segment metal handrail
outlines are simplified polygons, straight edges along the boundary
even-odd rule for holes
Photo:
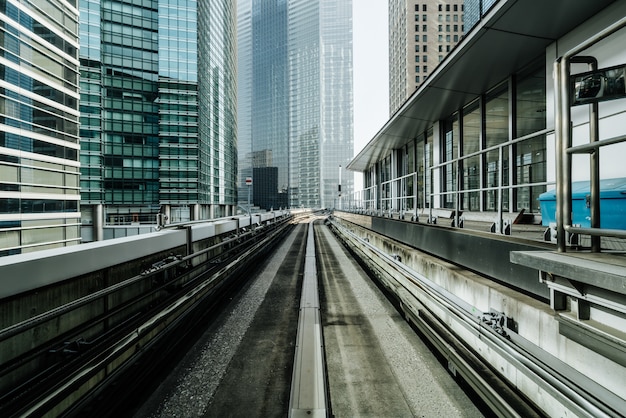
[[[570,64],[575,63],[587,63],[593,67],[597,67],[597,61],[592,57],[577,56],[582,52],[610,36],[626,26],[626,17],[624,17],[568,51],[554,62],[555,88],[557,102],[555,114],[555,121],[557,181],[556,211],[557,229],[557,251],[565,252],[568,239],[566,233],[584,230],[586,234],[592,236],[592,252],[600,252],[600,240],[602,236],[608,236],[608,231],[600,229],[600,213],[599,209],[600,197],[599,162],[599,153],[595,151],[601,147],[626,141],[626,136],[620,136],[606,140],[600,141],[598,137],[598,106],[596,102],[591,105],[590,126],[590,144],[577,147],[572,146],[571,108],[570,95]],[[591,160],[590,187],[591,219],[592,228],[575,228],[572,223],[572,154],[589,152]]]

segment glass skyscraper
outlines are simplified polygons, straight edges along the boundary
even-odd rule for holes
[[[250,160],[253,175],[254,203],[266,209],[287,205],[291,207],[331,207],[337,205],[340,166],[345,167],[353,155],[352,42],[352,1],[324,0],[309,1],[299,0],[240,0],[239,8],[251,8],[248,14],[240,12],[239,57],[244,60],[247,48],[252,49],[250,66],[239,73],[240,83],[250,79],[252,91],[249,97],[240,97],[239,114],[241,144],[250,143]],[[342,193],[350,193],[353,188],[353,175],[344,170],[342,176]],[[250,117],[250,130],[243,130],[246,119]],[[247,20],[252,30],[241,31]],[[239,173],[241,178],[246,167],[242,166]]]
[[[78,35],[78,9],[75,1],[49,0],[26,2],[11,0],[0,0],[0,256],[76,244],[80,242],[79,136]]]
[[[169,222],[202,219],[231,214],[236,200],[235,175],[230,172],[236,170],[235,69],[235,8],[231,1],[159,0],[101,1],[81,0],[81,136],[84,146],[82,150],[83,237],[87,240],[102,239],[102,225],[129,225],[154,224],[158,213],[166,215]]]
[[[499,0],[464,0],[465,16],[465,33],[469,32],[478,22],[489,9]]]

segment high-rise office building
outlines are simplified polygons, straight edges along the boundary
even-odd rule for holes
[[[0,46],[2,50],[0,57],[0,256],[16,254],[80,243],[79,135],[79,112],[78,9],[75,1],[49,0],[26,2],[3,0],[0,4]]]
[[[464,33],[464,0],[389,0],[389,103],[390,115],[396,112],[430,74],[459,41]]]
[[[465,33],[469,32],[478,22],[490,9],[498,0],[465,0],[464,3],[465,23],[464,32]]]
[[[252,38],[252,0],[238,0],[237,5],[237,92],[237,121],[238,177],[237,183],[239,204],[243,207],[247,207],[248,199],[252,200],[252,189],[255,186],[246,184],[246,179],[253,177],[252,166],[252,99],[252,53],[253,49]]]
[[[84,146],[81,153],[82,171],[81,185],[83,197],[83,235],[85,240],[102,239],[104,225],[127,225],[154,224],[158,213],[165,214],[170,222],[210,218],[232,214],[236,201],[236,129],[235,6],[228,0],[209,1],[183,0],[172,2],[166,0],[94,1],[84,0],[81,15],[81,138]]]
[[[249,150],[239,152],[252,167],[241,166],[239,183],[243,184],[244,172],[255,172],[256,176],[271,175],[271,181],[255,178],[252,185],[263,185],[263,192],[274,195],[261,197],[258,190],[253,195],[262,202],[286,202],[291,207],[331,207],[337,205],[340,167],[345,167],[353,154],[352,43],[352,1],[326,0],[307,1],[301,0],[239,0],[239,56],[242,61],[252,57],[247,68],[240,67],[239,78],[241,85],[251,85],[249,96],[239,96],[240,143],[249,145]],[[341,182],[343,194],[353,190],[353,174],[344,171]],[[277,170],[260,170],[272,167]]]

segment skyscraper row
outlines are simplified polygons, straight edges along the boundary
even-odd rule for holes
[[[0,256],[150,231],[157,221],[173,222],[229,216],[236,212],[238,187],[241,201],[246,200],[245,178],[254,178],[254,203],[262,207],[330,207],[340,204],[340,181],[343,194],[352,192],[353,180],[344,170],[353,154],[352,59],[352,1],[326,0],[242,0],[238,6],[231,0],[47,0],[33,3],[14,0],[0,0],[0,84]],[[236,54],[237,6],[239,10],[239,68]],[[238,171],[237,117],[240,135]]]
[[[307,1],[301,0],[240,0],[238,4],[239,81],[240,91],[248,91],[239,95],[239,171],[240,201],[245,202],[247,187],[252,187],[252,202],[264,209],[283,207],[335,207],[340,204],[339,185],[341,176],[342,194],[353,190],[352,173],[339,174],[353,156],[352,45],[352,1],[326,0]],[[253,177],[253,186],[245,186],[245,177]]]

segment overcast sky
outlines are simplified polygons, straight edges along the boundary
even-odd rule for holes
[[[388,0],[353,0],[353,59],[354,95],[354,151],[357,155],[380,129],[388,119],[388,16]]]

